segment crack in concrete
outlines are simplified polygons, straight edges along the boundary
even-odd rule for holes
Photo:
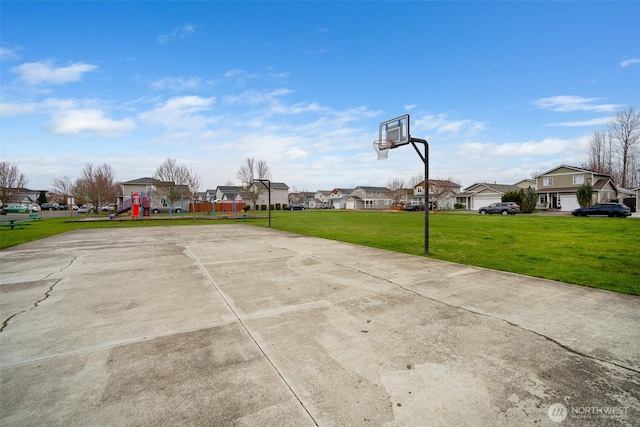
[[[6,319],[5,319],[0,328],[0,333],[2,333],[6,328],[11,320],[15,317],[26,312],[30,311],[35,308],[39,306],[40,303],[48,299],[53,289],[63,278],[60,278],[55,281],[44,294],[44,297],[38,300],[30,307],[13,314]],[[70,267],[80,256],[76,256],[71,259],[67,265],[60,268],[57,272],[53,272],[48,274],[40,280],[45,280],[53,274],[61,272]]]
[[[5,320],[0,328],[0,333],[2,333],[8,325],[10,320],[16,316],[29,311],[39,306],[39,304],[49,298],[50,294],[53,290],[53,288],[63,279],[58,279],[53,283],[45,293],[43,298],[35,302],[32,306],[27,309],[19,311],[20,312],[15,313],[6,319]]]
[[[584,353],[540,332],[530,329],[498,316],[494,316],[490,314],[477,311],[464,307],[452,304],[424,295],[417,291],[406,287],[389,279],[372,274],[355,267],[343,265],[333,261],[302,251],[295,251],[323,262],[330,263],[344,268],[348,268],[352,270],[376,279],[382,280],[392,285],[397,286],[405,291],[410,292],[420,297],[435,302],[473,314],[482,316],[507,323],[509,325],[534,334],[558,346],[571,354],[585,358],[601,363],[612,365],[625,370],[632,372],[636,374],[640,374],[640,369],[631,366],[627,366],[617,362],[603,359]]]

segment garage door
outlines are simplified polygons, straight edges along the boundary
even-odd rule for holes
[[[580,206],[575,195],[567,195],[565,196],[560,196],[560,210],[563,211],[569,211],[569,212],[580,207]]]
[[[488,197],[484,198],[480,197],[476,197],[472,199],[472,205],[471,209],[476,210],[480,209],[479,208],[488,206],[493,203],[497,203],[501,202],[501,197]]]

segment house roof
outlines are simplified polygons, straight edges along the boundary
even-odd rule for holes
[[[509,192],[518,191],[522,188],[515,185],[508,184],[486,183],[476,183],[464,189],[464,193],[459,194],[462,196],[467,195],[472,195],[478,192],[482,191],[486,189],[490,189],[502,194]]]
[[[383,192],[388,191],[390,190],[386,187],[365,186],[359,186],[355,188],[359,188],[366,191],[378,191]]]
[[[599,175],[608,177],[611,175],[604,173],[602,173],[582,168],[563,164],[561,165],[553,168],[536,176],[536,178],[541,177],[539,176],[550,174],[550,173],[562,168],[566,168],[574,170],[577,172],[582,172]]]
[[[336,193],[351,194],[353,191],[353,189],[345,188],[334,188],[334,189],[330,191],[330,194]]]
[[[125,182],[121,183],[124,185],[169,185],[173,183],[169,181],[163,181],[159,180],[149,177],[142,177],[144,178],[140,178]]]

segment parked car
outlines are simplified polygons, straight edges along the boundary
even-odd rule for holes
[[[171,212],[176,213],[181,213],[182,209],[179,207],[162,206],[158,207],[157,206],[151,208],[152,213],[167,213],[171,211]]]
[[[35,204],[31,204],[29,207],[30,212],[37,212],[41,210],[41,207],[37,204],[33,203]]]
[[[106,205],[101,208],[102,213],[103,212],[113,212],[115,209],[113,205]]]
[[[288,211],[289,210],[305,210],[305,206],[300,204],[291,204],[287,206]]]
[[[631,216],[631,211],[629,207],[621,203],[599,203],[592,206],[583,208],[574,209],[572,212],[572,216],[597,216],[620,217],[624,218],[625,217]]]
[[[51,211],[55,210],[59,210],[59,205],[56,203],[44,203],[41,205],[41,209],[43,210],[47,210]]]
[[[80,214],[85,214],[89,212],[89,208],[86,206],[80,206],[79,208],[78,206],[77,213]]]
[[[519,205],[513,202],[497,202],[485,207],[481,207],[478,212],[481,214],[491,214],[514,215],[520,212],[520,208]]]
[[[406,205],[405,203],[404,210],[407,211],[424,211],[425,209],[425,205],[423,204],[417,204],[407,203]]]
[[[15,205],[13,206],[6,206],[5,208],[5,212],[12,213],[27,212],[29,209],[29,207],[25,205]]]

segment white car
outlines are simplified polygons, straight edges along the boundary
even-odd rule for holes
[[[29,206],[30,213],[31,212],[36,212],[41,211],[41,207],[37,204],[33,204]]]

